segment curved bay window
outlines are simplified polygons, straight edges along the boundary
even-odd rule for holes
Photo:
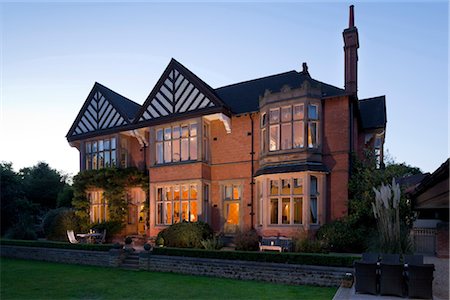
[[[319,119],[318,105],[312,104],[307,105],[307,113],[305,116],[305,103],[297,104],[271,108],[268,113],[261,113],[261,148],[262,152],[272,152],[281,150],[302,149],[305,147],[305,133],[307,138],[307,148],[317,148],[319,144],[318,133]]]
[[[157,187],[156,191],[157,207],[157,214],[156,223],[159,225],[169,225],[183,221],[194,222],[198,221],[198,188],[197,184],[178,184],[176,185],[168,185],[160,187]]]
[[[85,170],[94,170],[103,168],[116,166],[116,138],[108,138],[104,139],[89,141],[85,143]]]
[[[156,163],[159,164],[193,160],[197,160],[197,144],[198,126],[196,122],[191,124],[186,124],[178,125],[162,128],[156,130]]]

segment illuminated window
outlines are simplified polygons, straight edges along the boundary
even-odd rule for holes
[[[224,233],[230,234],[238,232],[240,224],[240,203],[242,196],[242,189],[241,185],[232,184],[222,185],[223,192],[224,214],[224,220],[225,218],[224,227]]]
[[[110,167],[116,166],[116,138],[108,138],[99,140],[89,141],[85,143],[85,170],[92,170]]]
[[[182,221],[194,222],[198,221],[199,208],[198,203],[198,193],[197,184],[183,184],[179,185],[170,185],[157,187],[156,191],[157,209],[157,216],[156,221],[158,225],[178,223]]]
[[[281,179],[269,180],[269,189],[270,201],[269,205],[270,217],[270,224],[274,225],[279,224],[293,225],[294,224],[302,224],[303,204],[303,189],[302,178],[285,178]]]
[[[318,105],[308,105],[308,112],[306,117],[305,114],[305,104],[297,104],[295,105],[284,106],[270,109],[268,120],[267,119],[267,113],[262,113],[260,122],[261,128],[261,152],[296,149],[305,147],[305,128],[308,138],[308,147],[311,148],[317,147],[318,143],[318,124],[319,120],[318,113]]]
[[[193,160],[197,160],[197,142],[198,128],[196,122],[191,124],[185,124],[162,128],[156,130],[156,163],[159,164]]]
[[[90,217],[91,223],[98,223],[106,221],[109,219],[109,215],[108,204],[106,200],[103,196],[103,192],[99,191],[94,191],[92,192],[88,192],[87,195],[90,205]]]

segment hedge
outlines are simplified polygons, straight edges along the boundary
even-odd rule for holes
[[[113,244],[71,244],[66,242],[44,241],[19,240],[5,239],[1,239],[0,242],[1,245],[6,245],[19,246],[32,247],[51,248],[70,249],[77,250],[100,251],[108,251],[113,248]]]
[[[353,267],[353,262],[361,258],[357,256],[330,254],[296,253],[284,252],[280,253],[247,251],[221,251],[197,249],[187,249],[164,247],[154,247],[152,253],[153,255],[159,255],[193,257],[219,259],[252,261],[262,262],[281,263],[323,266],[346,267]]]

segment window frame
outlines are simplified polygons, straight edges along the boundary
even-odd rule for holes
[[[188,182],[160,184],[155,186],[155,222],[156,226],[167,226],[184,221],[191,222],[195,222],[199,220],[201,206],[200,202],[201,198],[201,191],[199,191],[199,187],[203,188],[203,184],[196,182],[186,181]],[[183,205],[187,205],[187,219],[183,218]],[[194,203],[196,206],[196,213],[191,220],[192,212],[191,208]],[[195,186],[196,194],[195,199],[192,195],[191,187]],[[187,187],[187,199],[183,195],[183,187]],[[177,189],[179,193],[178,200],[174,197]],[[178,217],[175,216],[175,210],[178,206]],[[168,211],[167,207],[171,207],[168,215]],[[168,222],[168,217],[170,215],[170,219]],[[162,193],[159,195],[159,190]],[[170,194],[166,193],[169,191]]]
[[[154,139],[155,148],[154,165],[163,165],[198,161],[199,158],[199,142],[207,142],[204,136],[200,136],[201,131],[199,127],[204,125],[203,122],[196,120],[186,121],[177,123],[173,123],[160,126],[154,129],[155,135]],[[179,136],[175,137],[174,132],[177,127],[179,130]],[[174,144],[178,145],[176,150]],[[195,130],[195,136],[193,133]],[[203,147],[203,143],[200,146]]]
[[[117,146],[117,137],[113,136],[99,139],[91,139],[84,142],[84,170],[96,170],[113,167],[117,167],[117,153],[118,155]],[[100,158],[104,158],[101,163]],[[106,161],[106,157],[108,157],[108,162]],[[107,143],[109,146],[105,147]]]

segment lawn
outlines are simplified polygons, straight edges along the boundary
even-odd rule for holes
[[[108,268],[62,264],[34,261],[0,258],[1,268],[1,291],[0,298],[4,300],[9,299],[209,299],[332,299],[337,289],[308,286],[293,286],[250,281],[242,281],[227,279],[156,272],[130,271]]]

